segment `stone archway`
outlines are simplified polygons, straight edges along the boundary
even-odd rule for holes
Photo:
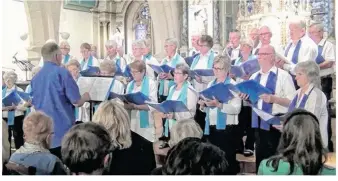
[[[33,64],[37,64],[40,59],[41,55],[41,48],[45,42],[49,39],[53,39],[58,43],[59,35],[59,26],[61,6],[62,2],[60,1],[24,1],[24,5],[27,17],[28,29],[29,34],[28,34],[30,41],[30,46],[28,52],[28,60],[33,61]]]

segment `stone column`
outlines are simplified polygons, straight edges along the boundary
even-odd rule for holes
[[[101,25],[103,29],[103,42],[101,42],[101,46],[102,44],[103,46],[108,39],[108,29],[107,31],[109,21],[103,21],[102,20]],[[105,51],[103,51],[103,57],[107,57],[107,52]]]
[[[188,2],[187,0],[183,0],[182,3],[182,10],[181,31],[181,38],[180,43],[181,41],[180,55],[183,57],[188,57],[189,50],[188,49],[188,30],[189,30],[188,23]]]
[[[219,11],[220,6],[220,2],[217,0],[215,1],[213,1],[213,40],[214,44],[213,49],[216,54],[217,55],[221,53],[222,53],[222,46],[220,44],[220,19],[219,15],[220,9]]]

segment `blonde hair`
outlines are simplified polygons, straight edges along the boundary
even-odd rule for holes
[[[135,69],[140,72],[145,72],[146,70],[146,65],[144,61],[136,61],[132,62],[130,65],[129,63],[130,68]]]
[[[122,105],[119,104],[115,101],[111,100],[109,101],[105,101],[100,104],[98,108],[93,117],[93,122],[97,123],[105,127],[108,131],[112,140],[112,143],[115,148],[121,149],[125,149],[130,147],[132,143],[131,136],[130,124],[130,120],[129,116],[127,112]]]
[[[116,67],[114,62],[110,60],[104,59],[106,60],[103,60],[100,64],[99,69],[102,70],[107,70],[111,73],[114,74],[116,71]]]
[[[171,128],[170,133],[170,137],[171,135],[169,142],[170,147],[172,147],[185,138],[192,137],[198,138],[202,138],[203,134],[203,132],[199,125],[194,121],[196,120],[189,119],[185,119],[187,120],[183,120],[177,121],[177,123]]]
[[[217,64],[220,64],[225,71],[228,72],[229,72],[229,71],[231,67],[231,61],[229,56],[228,56],[219,55],[214,58],[213,66]]]
[[[32,112],[27,116],[26,117],[23,122],[23,131],[25,135],[25,141],[34,144],[42,145],[46,148],[48,148],[45,141],[46,141],[47,136],[52,133],[53,129],[53,122],[52,118],[48,116],[44,113],[40,111],[35,111],[37,112]]]

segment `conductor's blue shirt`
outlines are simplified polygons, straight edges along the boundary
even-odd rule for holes
[[[35,110],[43,112],[52,118],[54,123],[54,133],[52,141],[51,148],[59,147],[61,145],[61,141],[66,132],[70,129],[75,122],[74,108],[73,104],[74,104],[81,99],[78,86],[74,80],[71,75],[65,68],[61,67],[54,63],[49,61],[45,61],[44,65],[38,73],[34,77],[31,82],[31,86],[32,90],[31,94],[33,98],[32,103],[34,106]]]

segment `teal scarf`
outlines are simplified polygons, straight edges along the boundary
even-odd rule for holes
[[[29,93],[30,95],[31,91],[31,85],[29,84],[26,89],[26,93]],[[26,116],[31,112],[31,108],[29,106],[26,110],[25,116],[26,114]]]
[[[145,55],[144,58],[145,63],[147,61],[145,60],[150,60],[152,57],[151,53],[149,53]]]
[[[187,93],[189,84],[186,80],[181,89],[181,90],[180,94],[177,100],[180,101],[182,101],[187,107]],[[176,84],[175,86],[171,88],[173,89],[170,89],[167,99],[168,100],[172,100],[173,93],[174,93],[177,86]],[[167,138],[169,134],[169,119],[166,119],[165,126],[165,133],[164,133]],[[175,122],[177,121],[175,120],[174,120]]]
[[[7,125],[9,126],[13,126],[14,124],[15,115],[15,111],[8,111],[8,120]],[[3,89],[2,90],[2,98],[4,98],[6,96],[7,86]],[[15,86],[14,92],[15,91],[17,90]]]
[[[63,64],[67,64],[70,58],[70,55],[68,54],[64,56]]]
[[[176,53],[176,56],[174,57],[173,58],[170,66],[174,68],[175,68],[179,60],[180,56]],[[164,81],[166,80],[160,80],[159,95],[164,95],[164,84],[165,82]],[[171,89],[169,88],[175,84],[173,80],[169,80],[169,83],[168,88]],[[163,65],[167,64],[168,62],[167,58],[166,60],[165,58],[164,61],[162,64]]]
[[[143,128],[149,128],[149,115],[148,111],[140,110],[140,127]],[[145,75],[142,81],[141,87],[141,91],[144,95],[149,96],[149,78],[146,76]],[[127,91],[128,95],[130,92],[131,94],[134,89],[135,84],[135,80],[134,80],[130,82],[130,85]]]
[[[214,53],[211,49],[210,51],[210,54],[208,58],[207,67],[207,69],[211,69],[213,65],[214,57]],[[197,66],[199,59],[200,61],[200,54],[198,54],[194,59],[193,61],[190,69],[192,70],[195,69],[196,64]]]
[[[93,58],[91,55],[88,60],[87,67],[88,70],[88,67],[93,65]],[[81,63],[81,70],[83,70],[85,64],[85,60],[83,59]]]
[[[217,116],[216,129],[219,130],[224,130],[226,128],[226,124],[227,114],[222,112],[220,108],[217,108]],[[210,123],[210,108],[208,107],[206,107],[206,117],[205,121],[206,121],[204,132],[205,135],[209,135],[210,133],[210,127],[209,129]],[[224,82],[224,84],[229,84],[231,79],[228,77],[227,77]],[[212,86],[216,84],[216,78],[211,85]]]

